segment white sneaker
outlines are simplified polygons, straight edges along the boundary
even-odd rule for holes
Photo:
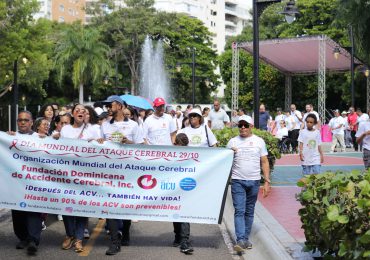
[[[59,221],[63,221],[63,219],[62,215],[57,215],[58,222]]]
[[[46,230],[47,228],[47,227],[44,222],[43,220],[42,223],[42,231]]]
[[[88,229],[84,229],[84,237],[85,239],[89,239],[90,238],[90,234]]]

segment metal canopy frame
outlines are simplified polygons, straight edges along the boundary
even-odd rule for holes
[[[286,76],[285,85],[285,100],[284,105],[287,110],[292,102],[292,77],[295,75],[309,75],[318,74],[318,112],[321,118],[322,122],[325,122],[325,103],[326,95],[325,91],[326,71],[344,72],[350,70],[351,62],[351,54],[337,43],[325,35],[307,36],[296,38],[274,39],[270,40],[260,41],[260,59],[274,67]],[[252,54],[253,52],[253,42],[243,42],[239,43],[233,43],[232,74],[232,109],[238,109],[239,82],[239,50],[242,49]],[[339,49],[339,58],[335,59],[333,53],[335,49]],[[356,58],[354,59],[355,65],[363,64]]]

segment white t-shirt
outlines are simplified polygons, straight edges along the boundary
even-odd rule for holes
[[[189,146],[203,147],[207,147],[215,145],[217,142],[217,140],[210,128],[206,125],[202,124],[197,128],[193,128],[190,126],[187,127],[179,130],[178,133],[185,133],[187,136],[189,140]],[[207,127],[208,139],[207,141],[207,139],[206,130],[205,130]],[[209,140],[209,145],[208,143]]]
[[[177,130],[178,130],[182,128],[182,124],[183,116],[181,115],[179,119],[177,116],[173,117],[173,120]]]
[[[101,137],[101,126],[98,124],[93,124],[93,125],[89,123],[88,122],[88,126],[87,127],[92,129],[89,129],[93,132],[95,132],[94,135],[96,135],[100,137]]]
[[[227,148],[237,148],[237,152],[235,153],[233,162],[232,171],[232,179],[247,180],[257,180],[261,179],[261,156],[267,156],[268,154],[264,140],[257,136],[253,135],[247,138],[243,138],[239,136],[233,138],[227,143]]]
[[[285,120],[286,127],[288,130],[289,131],[296,129],[296,127],[295,127],[296,125],[294,126],[295,121],[293,117],[294,116],[289,115],[291,116],[286,117]]]
[[[357,121],[359,125],[364,122],[368,121],[369,119],[369,118],[368,114],[363,113],[361,116],[357,117]]]
[[[93,129],[88,127],[86,124],[82,124],[80,127],[76,128],[71,125],[66,125],[62,127],[60,134],[62,138],[80,139],[85,140],[99,139],[100,137]]]
[[[148,117],[145,121],[143,125],[143,135],[144,137],[150,145],[172,145],[171,134],[176,132],[176,126],[171,116],[167,114],[163,114],[160,118],[153,114]]]
[[[139,127],[138,123],[130,119],[127,121],[114,121],[111,125],[110,121],[106,121],[102,124],[101,129],[101,135],[102,135],[104,139],[114,142],[121,142],[122,138],[125,137],[129,140],[137,144],[143,143],[144,141],[141,128]]]
[[[283,128],[278,129],[276,133],[275,137],[281,140],[283,137],[287,137],[288,135],[288,131],[287,127],[283,127]]]
[[[370,122],[368,121],[361,123],[355,136],[358,137],[359,137],[364,133],[370,130]],[[362,147],[368,150],[370,150],[370,135],[366,135],[363,140],[362,143]]]
[[[301,123],[302,122],[298,119],[302,119],[302,116],[300,111],[296,110],[293,113],[291,110],[291,118],[292,116],[295,123],[296,123],[294,129],[300,129]]]
[[[225,126],[224,122],[230,123],[230,119],[226,112],[222,109],[221,108],[216,112],[213,108],[210,112],[208,116],[208,120],[211,121],[211,129],[223,129]]]
[[[15,131],[15,136],[20,135],[21,136],[25,136],[29,135],[30,136],[34,136],[39,137],[39,134],[37,132],[27,133],[21,133],[17,131],[16,133]]]
[[[344,135],[344,129],[345,121],[343,117],[340,116],[332,118],[329,122],[329,127],[331,128],[334,130],[331,130],[333,134]],[[339,127],[341,125],[343,126],[337,129],[333,129]]]
[[[280,123],[281,121],[285,121],[286,116],[282,114],[281,115],[277,115],[275,118],[275,121],[277,129],[280,129],[281,128]]]
[[[319,145],[321,145],[321,135],[319,130],[308,131],[306,128],[301,130],[298,138],[298,142],[303,143],[303,153],[304,161],[302,161],[302,165],[319,165],[321,164],[320,155],[318,148]]]

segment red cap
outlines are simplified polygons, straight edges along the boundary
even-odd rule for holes
[[[153,102],[153,106],[156,107],[163,105],[167,104],[166,103],[164,99],[160,97],[157,97]]]

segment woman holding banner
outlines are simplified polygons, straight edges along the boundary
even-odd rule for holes
[[[195,108],[189,112],[190,125],[178,131],[177,137],[183,135],[187,136],[188,142],[188,146],[197,147],[215,147],[217,144],[217,140],[213,133],[206,123],[204,125],[204,117],[199,109]],[[193,252],[193,248],[189,242],[190,230],[190,224],[182,222],[173,222],[174,227],[175,237],[174,246],[177,242],[180,246],[180,251],[186,254]],[[175,144],[179,143],[177,138]]]
[[[88,140],[88,141],[93,140],[101,138],[96,131],[92,131],[91,127],[89,128],[85,122],[86,110],[84,106],[80,104],[76,104],[72,109],[72,115],[71,124],[64,126],[61,130],[60,134],[61,138],[66,138]],[[63,215],[63,218],[66,232],[66,236],[62,244],[62,248],[67,250],[74,246],[75,248],[75,252],[79,253],[84,251],[82,241],[84,234],[84,230],[88,219],[87,217],[71,216]]]

